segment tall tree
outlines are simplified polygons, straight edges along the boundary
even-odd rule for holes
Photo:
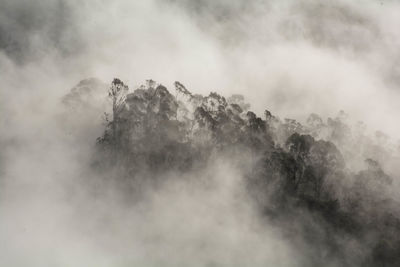
[[[109,89],[109,97],[111,98],[112,102],[112,122],[111,122],[113,138],[116,138],[117,126],[119,118],[119,114],[123,106],[124,101],[125,101],[128,90],[128,86],[123,83],[120,79],[116,78],[114,78]]]

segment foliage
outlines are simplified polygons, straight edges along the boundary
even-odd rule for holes
[[[207,96],[195,95],[179,82],[174,83],[177,93],[186,96],[181,102],[169,92],[167,88],[152,81],[130,93],[126,85],[118,79],[114,79],[111,85],[109,96],[113,99],[113,119],[109,124],[102,137],[98,139],[98,146],[102,156],[99,165],[108,168],[116,165],[124,167],[128,179],[134,179],[140,172],[155,173],[174,171],[185,172],[196,170],[205,166],[215,153],[234,153],[234,151],[244,151],[254,160],[250,161],[252,165],[246,176],[248,191],[267,219],[282,222],[291,217],[298,218],[299,209],[312,214],[313,218],[325,227],[325,238],[321,239],[318,231],[306,224],[302,224],[307,234],[302,237],[312,243],[317,239],[330,249],[327,253],[332,257],[341,255],[347,252],[340,248],[340,241],[336,236],[346,234],[361,245],[372,232],[378,238],[368,241],[371,252],[358,260],[357,264],[365,266],[396,266],[390,263],[399,263],[399,258],[396,254],[400,248],[400,221],[398,217],[388,215],[385,211],[395,206],[391,200],[383,199],[374,190],[385,191],[392,181],[376,160],[366,159],[367,168],[358,172],[352,172],[346,165],[346,159],[351,151],[361,151],[362,140],[360,131],[355,132],[345,123],[346,115],[342,111],[337,118],[330,118],[325,122],[316,114],[311,114],[305,126],[293,119],[281,120],[266,109],[264,119],[250,111],[242,96],[236,95],[226,98],[214,92]],[[381,224],[377,220],[387,221],[390,226],[388,230],[379,228]],[[373,203],[374,212],[366,212],[365,203]],[[355,262],[349,263],[344,260],[341,266],[350,266]],[[356,135],[359,143],[350,141]],[[354,146],[349,149],[350,142]]]

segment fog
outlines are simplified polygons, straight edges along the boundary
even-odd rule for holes
[[[0,0],[0,266],[303,266],[307,266],[307,253],[313,249],[305,246],[299,250],[302,241],[290,242],[279,228],[263,220],[242,186],[244,170],[234,165],[233,160],[219,157],[211,161],[203,172],[188,174],[189,178],[174,180],[155,188],[149,187],[139,202],[127,203],[117,186],[111,185],[99,195],[92,192],[94,186],[102,186],[103,177],[96,182],[98,174],[91,169],[96,139],[105,130],[102,122],[103,112],[70,112],[62,103],[62,98],[82,79],[95,76],[108,85],[114,77],[122,78],[132,90],[150,78],[172,88],[173,81],[179,80],[194,93],[208,94],[212,90],[224,95],[242,93],[256,113],[261,115],[266,108],[281,118],[288,117],[304,121],[311,112],[333,117],[340,110],[346,111],[353,121],[364,121],[371,132],[380,130],[391,136],[393,144],[399,140],[400,90],[400,31],[400,4],[395,1],[261,1],[192,0],[100,1]],[[115,172],[102,175],[113,180]]]

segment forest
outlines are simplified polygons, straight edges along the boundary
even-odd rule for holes
[[[305,264],[309,266],[325,266],[328,261],[337,266],[400,266],[400,217],[398,201],[392,196],[393,178],[385,171],[384,166],[390,170],[392,164],[398,160],[399,151],[391,142],[388,136],[378,130],[371,138],[362,122],[348,125],[348,115],[341,110],[336,117],[325,120],[316,114],[311,114],[303,125],[293,119],[281,119],[267,109],[262,116],[253,113],[242,95],[222,96],[215,92],[205,96],[193,93],[178,81],[174,83],[172,91],[152,80],[132,91],[124,82],[116,78],[108,85],[94,79],[82,80],[62,101],[72,113],[90,109],[91,93],[102,91],[105,96],[101,107],[106,107],[104,113],[104,133],[97,138],[91,167],[100,174],[95,179],[104,179],[100,184],[114,185],[127,202],[136,202],[146,197],[147,188],[161,186],[175,179],[201,180],[211,162],[221,159],[228,161],[239,170],[243,181],[241,185],[264,222],[277,226],[287,239],[301,249],[305,243],[307,247]]]

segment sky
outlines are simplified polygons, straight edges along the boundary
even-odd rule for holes
[[[97,77],[108,83],[115,77],[119,77],[134,88],[150,78],[170,87],[176,79],[192,91],[205,94],[211,91],[216,91],[222,94],[240,93],[245,95],[259,114],[266,108],[278,116],[304,119],[311,111],[326,116],[335,116],[339,110],[344,110],[357,120],[363,120],[374,129],[382,129],[395,137],[400,133],[397,123],[400,75],[398,46],[400,39],[397,27],[399,23],[399,5],[394,1],[334,1],[327,3],[320,1],[233,1],[167,1],[155,0],[142,2],[122,1],[42,1],[34,2],[21,0],[13,1],[2,0],[2,8],[0,20],[0,50],[3,88],[13,87],[15,91],[33,91],[44,98],[53,98],[64,94],[80,80],[89,77]]]

